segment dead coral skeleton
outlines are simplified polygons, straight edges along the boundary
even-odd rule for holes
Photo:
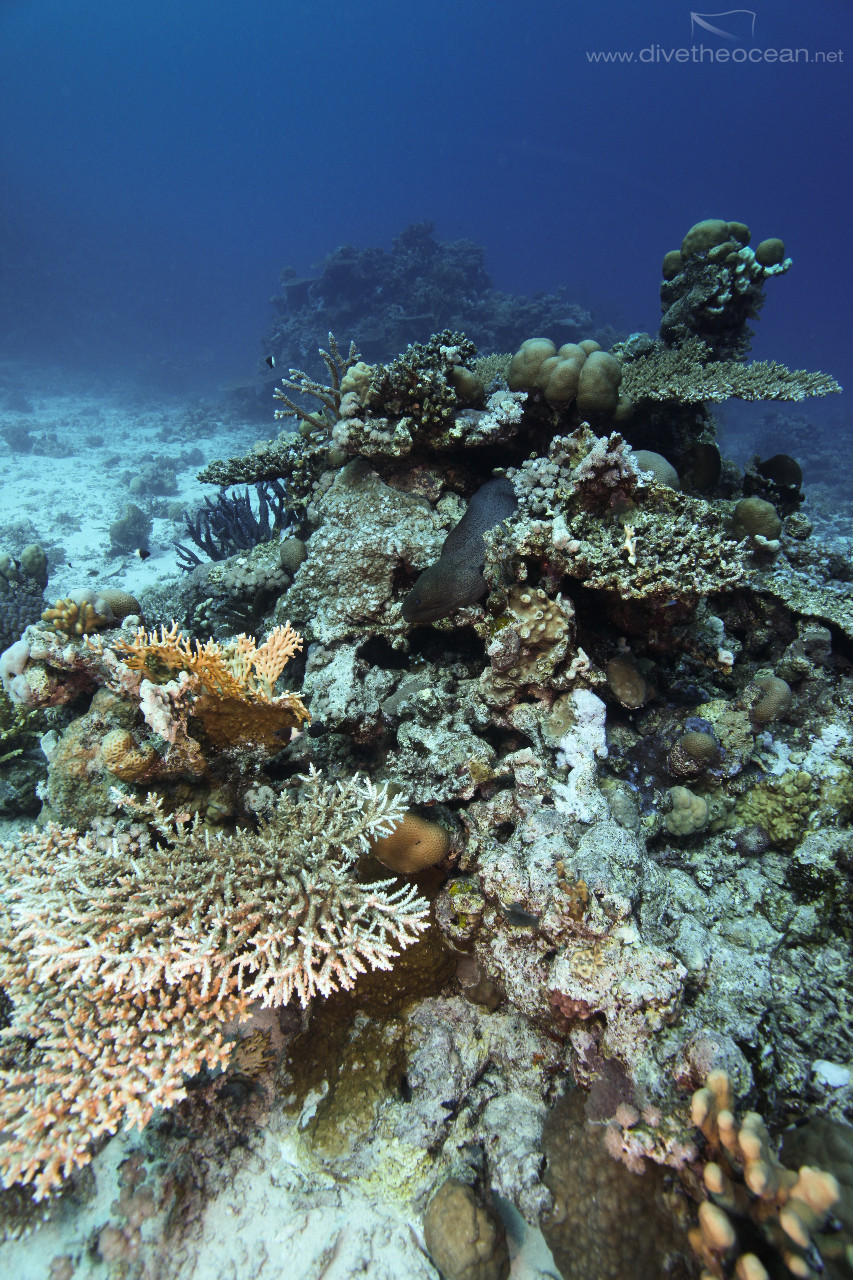
[[[283,794],[255,831],[210,832],[184,814],[165,815],[153,797],[142,803],[122,798],[134,820],[131,838],[117,830],[108,841],[53,825],[20,833],[0,847],[0,980],[14,1007],[0,1047],[0,1177],[5,1185],[33,1182],[38,1199],[55,1189],[70,1172],[90,1159],[92,1143],[122,1126],[145,1125],[156,1107],[169,1107],[185,1096],[185,1080],[203,1068],[227,1067],[233,1046],[223,1035],[226,1025],[243,1018],[254,1000],[274,1007],[350,988],[367,968],[390,969],[393,958],[426,928],[428,906],[411,886],[395,887],[392,878],[364,885],[354,875],[354,864],[373,839],[389,834],[401,818],[407,801],[356,777],[329,784],[313,769],[302,778],[299,795]]]

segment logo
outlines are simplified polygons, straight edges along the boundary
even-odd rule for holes
[[[691,38],[695,39],[698,33],[709,33],[742,44],[754,40],[756,12],[744,9],[736,9],[712,14],[701,14],[691,10]]]

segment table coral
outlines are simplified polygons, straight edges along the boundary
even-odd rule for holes
[[[687,405],[705,402],[720,403],[730,399],[799,401],[812,397],[838,393],[842,389],[832,375],[804,370],[792,370],[774,361],[755,361],[747,363],[732,359],[713,360],[709,347],[698,338],[690,338],[677,347],[653,345],[647,352],[633,360],[626,360],[623,366],[623,389],[637,402],[648,401]]]

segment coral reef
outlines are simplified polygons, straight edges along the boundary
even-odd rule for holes
[[[8,1181],[30,1174],[48,1191],[90,1146],[79,1138],[84,1112],[96,1137],[158,1102],[223,1106],[255,1070],[268,1079],[277,1189],[298,1178],[418,1224],[426,1213],[427,1248],[446,1275],[504,1275],[500,1214],[510,1251],[540,1221],[566,1275],[758,1275],[806,1266],[831,1232],[823,1181],[779,1170],[773,1134],[853,1115],[849,874],[853,779],[853,586],[842,546],[824,539],[799,462],[771,446],[743,468],[721,454],[709,405],[726,397],[800,397],[837,390],[831,378],[743,362],[766,280],[789,266],[778,241],[749,249],[746,226],[714,221],[697,224],[664,264],[662,338],[639,334],[605,352],[603,338],[532,325],[501,344],[515,356],[481,356],[449,306],[426,332],[410,324],[400,356],[354,327],[366,355],[328,339],[318,371],[291,368],[276,397],[290,429],[246,454],[204,468],[205,482],[267,485],[268,520],[211,502],[197,541],[224,558],[194,566],[177,587],[145,594],[146,623],[104,608],[96,592],[15,636],[0,666],[12,702],[50,714],[40,829],[17,837],[4,867],[10,1033],[5,1042],[10,1134],[36,1141],[24,1100],[55,1069],[60,1094],[49,1093],[60,1164],[8,1150]],[[330,318],[350,326],[365,282],[402,274],[422,297],[452,258],[487,290],[464,246],[445,254],[423,227],[375,260],[348,247],[331,256],[317,281],[291,281],[281,350],[330,298]],[[716,1068],[767,1118],[721,1127],[722,1100],[691,1126],[688,1101]],[[232,1026],[254,996],[281,1007],[282,1055],[270,1066],[267,1041],[246,1043],[238,1074]],[[92,1043],[110,1027],[128,1077],[105,1101],[66,1084],[75,1053],[96,1090],[107,1086]],[[118,1219],[102,1240],[101,1257],[143,1246]],[[691,1256],[686,1226],[691,1201],[703,1201]],[[414,878],[405,888],[371,878],[391,872]],[[405,944],[390,981],[382,969]],[[424,1252],[407,1269],[429,1274]]]
[[[282,292],[274,301],[278,314],[264,342],[264,352],[273,356],[278,365],[289,365],[322,343],[329,328],[360,333],[360,343],[370,361],[388,361],[410,341],[425,342],[431,334],[445,328],[463,330],[481,347],[505,351],[515,346],[525,332],[554,331],[559,325],[564,341],[580,335],[592,322],[589,313],[568,298],[565,290],[529,298],[495,291],[485,267],[485,249],[468,240],[438,241],[431,222],[424,221],[408,226],[393,240],[391,250],[342,245],[320,262],[317,276],[309,277],[287,268],[281,275]]]

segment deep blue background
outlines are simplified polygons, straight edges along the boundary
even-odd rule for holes
[[[756,1],[755,46],[844,50],[836,65],[601,65],[588,62],[587,51],[691,45],[689,2],[450,0],[324,0],[2,0],[0,15],[0,243],[3,264],[0,333],[10,354],[149,383],[208,390],[255,367],[281,267],[307,268],[340,243],[385,246],[409,221],[432,218],[440,238],[468,237],[485,245],[495,285],[513,291],[551,290],[562,284],[627,328],[657,328],[660,260],[693,222],[708,215],[747,221],[756,240],[779,234],[795,261],[789,275],[770,283],[754,355],[829,370],[850,384],[850,182],[853,16],[847,2]]]

